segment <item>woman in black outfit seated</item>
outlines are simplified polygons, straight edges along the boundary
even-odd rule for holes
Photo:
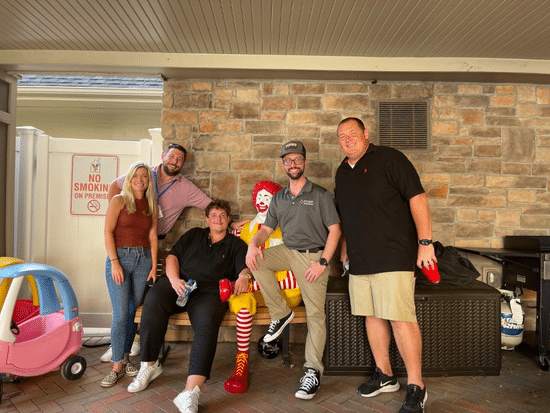
[[[185,233],[173,247],[166,259],[166,277],[160,277],[146,295],[142,313],[140,334],[141,354],[141,366],[138,374],[128,388],[128,392],[138,392],[146,388],[151,381],[162,373],[162,367],[158,361],[158,357],[170,316],[187,310],[194,333],[194,339],[191,347],[188,374],[185,390],[175,398],[174,402],[181,412],[197,412],[201,386],[209,377],[216,349],[219,327],[229,305],[220,300],[219,281],[225,278],[235,281],[235,293],[239,294],[247,291],[249,271],[245,263],[247,244],[227,231],[230,220],[230,206],[226,201],[214,200],[205,209],[207,228],[194,228]],[[184,307],[179,307],[176,303],[178,296],[184,294],[186,281],[190,279],[196,280],[197,289],[190,293],[187,303]]]

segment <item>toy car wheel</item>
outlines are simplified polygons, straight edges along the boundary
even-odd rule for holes
[[[265,358],[270,359],[276,358],[281,349],[281,344],[278,338],[268,343],[264,342],[263,335],[258,342],[258,350],[260,355]]]
[[[87,365],[85,358],[77,355],[72,355],[62,364],[61,369],[61,373],[62,377],[68,380],[76,380],[80,378],[84,373],[86,369]]]

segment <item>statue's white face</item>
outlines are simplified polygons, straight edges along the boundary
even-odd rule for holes
[[[255,207],[259,214],[265,214],[267,211],[271,202],[273,195],[266,190],[262,188],[257,194],[255,202]]]

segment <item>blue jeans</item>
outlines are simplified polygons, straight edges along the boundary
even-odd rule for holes
[[[111,362],[122,362],[125,354],[129,354],[137,331],[137,325],[134,321],[135,312],[141,302],[146,286],[147,278],[152,268],[151,251],[143,247],[123,247],[117,249],[117,255],[124,274],[124,279],[121,285],[117,285],[112,278],[111,271],[111,262],[108,256],[106,262],[106,280],[113,311],[111,334],[112,355]]]

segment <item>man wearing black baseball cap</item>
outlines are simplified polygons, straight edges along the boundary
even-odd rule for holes
[[[260,287],[272,320],[263,341],[268,342],[275,340],[294,317],[294,313],[290,310],[282,297],[274,271],[292,270],[296,278],[306,308],[308,332],[305,350],[305,375],[295,396],[302,399],[311,399],[320,388],[320,378],[323,372],[322,358],[326,340],[326,330],[324,306],[329,273],[328,263],[334,254],[341,234],[340,221],[334,203],[332,195],[324,188],[311,182],[304,174],[307,163],[305,146],[299,141],[291,141],[284,144],[281,149],[281,155],[283,166],[289,178],[289,185],[275,194],[272,199],[264,224],[249,243],[246,261]],[[281,228],[284,243],[264,250],[260,248],[277,226]]]
[[[296,153],[301,154],[306,160],[306,150],[302,142],[293,140],[286,143],[282,146],[281,153],[281,158],[284,158],[286,154]]]

